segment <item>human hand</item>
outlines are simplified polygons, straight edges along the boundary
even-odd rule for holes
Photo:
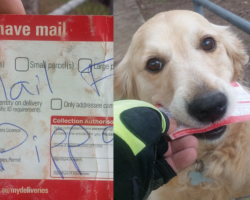
[[[0,0],[0,14],[25,14],[25,11],[22,3],[21,0]]]
[[[176,140],[168,142],[168,150],[164,155],[165,159],[167,162],[172,168],[176,173],[181,171],[194,163],[197,157],[197,153],[196,149],[198,146],[198,142],[197,138],[191,135],[188,135],[188,136],[180,138]],[[173,133],[177,126],[175,121],[171,119],[170,120],[170,128],[169,126],[168,134]]]

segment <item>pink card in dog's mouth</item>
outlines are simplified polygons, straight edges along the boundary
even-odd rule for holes
[[[181,137],[186,135],[202,133],[218,128],[218,127],[232,123],[235,123],[250,120],[250,94],[246,92],[240,84],[236,82],[232,82],[231,85],[234,87],[236,96],[237,96],[237,103],[233,112],[230,116],[225,119],[211,125],[205,127],[199,128],[194,128],[179,124],[175,132],[169,135],[169,137],[173,140]],[[157,108],[164,113],[171,117],[171,115],[166,108],[163,107],[159,105],[156,105]]]

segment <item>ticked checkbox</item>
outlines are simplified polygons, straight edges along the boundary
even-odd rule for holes
[[[88,73],[92,71],[92,60],[87,58],[82,58],[78,60],[78,71],[81,73]]]

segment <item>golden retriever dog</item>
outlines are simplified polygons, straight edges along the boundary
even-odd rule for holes
[[[240,40],[226,27],[213,24],[200,15],[191,11],[180,11],[176,10],[158,14],[140,27],[133,37],[131,44],[124,58],[115,69],[115,77],[114,81],[115,99],[138,99],[149,102],[154,105],[159,104],[165,107],[178,122],[193,127],[201,127],[218,121],[225,118],[231,114],[236,102],[234,91],[230,83],[241,80],[242,70],[249,60]],[[194,135],[199,139],[198,158],[204,165],[203,172],[205,179],[199,183],[193,184],[189,173],[197,171],[197,163],[182,171],[168,183],[152,193],[149,199],[158,200],[227,200],[250,194],[250,122],[242,122],[220,127],[205,133]]]

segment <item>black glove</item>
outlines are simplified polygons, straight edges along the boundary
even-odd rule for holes
[[[169,127],[169,118],[152,105],[142,101],[132,100],[122,100],[114,103],[114,181],[114,200],[140,200],[147,199],[152,190],[156,189],[166,183],[177,174],[174,171],[165,160],[163,156],[168,151],[168,144],[166,140],[166,133]]]

